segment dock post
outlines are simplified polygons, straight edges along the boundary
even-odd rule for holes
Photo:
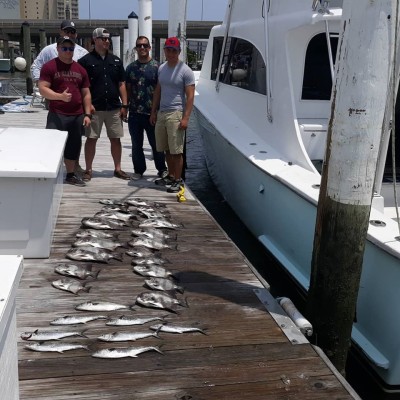
[[[31,49],[30,26],[28,22],[25,21],[22,25],[23,33],[23,52],[26,63],[26,84],[27,94],[30,95],[33,93],[33,83],[30,69],[32,61],[31,50]]]
[[[332,93],[331,117],[328,126],[327,148],[324,162],[316,221],[308,306],[308,316],[314,328],[314,341],[326,354],[338,370],[343,374],[351,341],[351,331],[354,320],[374,185],[374,181],[390,79],[393,70],[395,39],[398,23],[397,2],[384,0],[372,2],[368,0],[353,1],[345,0],[343,4],[343,22],[336,64],[336,78]]]

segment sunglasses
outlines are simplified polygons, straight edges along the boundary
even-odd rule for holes
[[[67,52],[68,51],[72,52],[74,51],[74,47],[61,47],[61,49],[63,52]]]
[[[64,32],[68,34],[75,34],[76,32],[76,30],[74,29],[64,29]]]
[[[101,39],[103,42],[110,41],[110,38],[106,37],[101,37],[97,39]]]
[[[138,44],[137,43],[136,48],[144,48],[146,49],[150,47],[150,45],[148,44]]]

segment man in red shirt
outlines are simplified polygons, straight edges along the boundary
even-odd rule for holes
[[[82,143],[81,139],[83,127],[90,127],[91,119],[91,99],[89,79],[86,70],[73,60],[73,56],[75,44],[74,40],[67,36],[58,38],[57,45],[58,57],[44,64],[41,70],[38,86],[41,95],[49,100],[49,112],[47,118],[46,129],[56,129],[68,132],[67,140],[64,152],[64,161],[67,172],[66,183],[72,184],[78,186],[86,186],[83,180],[74,173],[75,164],[79,158]]]

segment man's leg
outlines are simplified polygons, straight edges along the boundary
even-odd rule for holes
[[[85,147],[84,149],[85,155],[86,171],[91,173],[92,172],[92,168],[93,162],[95,156],[96,150],[97,139],[93,138],[87,138],[85,143]]]
[[[146,169],[146,163],[143,148],[144,133],[144,129],[141,120],[141,116],[134,114],[130,114],[128,122],[129,134],[130,132],[132,147],[132,161],[135,174],[143,175]]]

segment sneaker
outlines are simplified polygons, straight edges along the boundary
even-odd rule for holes
[[[126,180],[130,180],[131,179],[130,175],[129,175],[125,172],[121,170],[117,171],[114,171],[114,177],[116,177],[120,179]]]
[[[165,186],[171,186],[174,181],[174,179],[168,175],[163,178],[161,177],[156,179],[154,182],[156,185]]]
[[[92,177],[92,171],[87,170],[85,171],[84,172],[82,176],[82,180],[87,182],[90,181],[91,181]]]
[[[69,184],[77,186],[82,187],[86,186],[85,182],[80,178],[76,175],[74,175],[70,177],[66,177],[65,182]]]
[[[139,180],[141,179],[143,175],[138,173],[133,173],[131,176],[131,180]]]
[[[175,193],[179,192],[184,184],[182,180],[183,179],[179,179],[179,180],[174,181],[171,186],[167,189],[167,192],[171,193]]]

